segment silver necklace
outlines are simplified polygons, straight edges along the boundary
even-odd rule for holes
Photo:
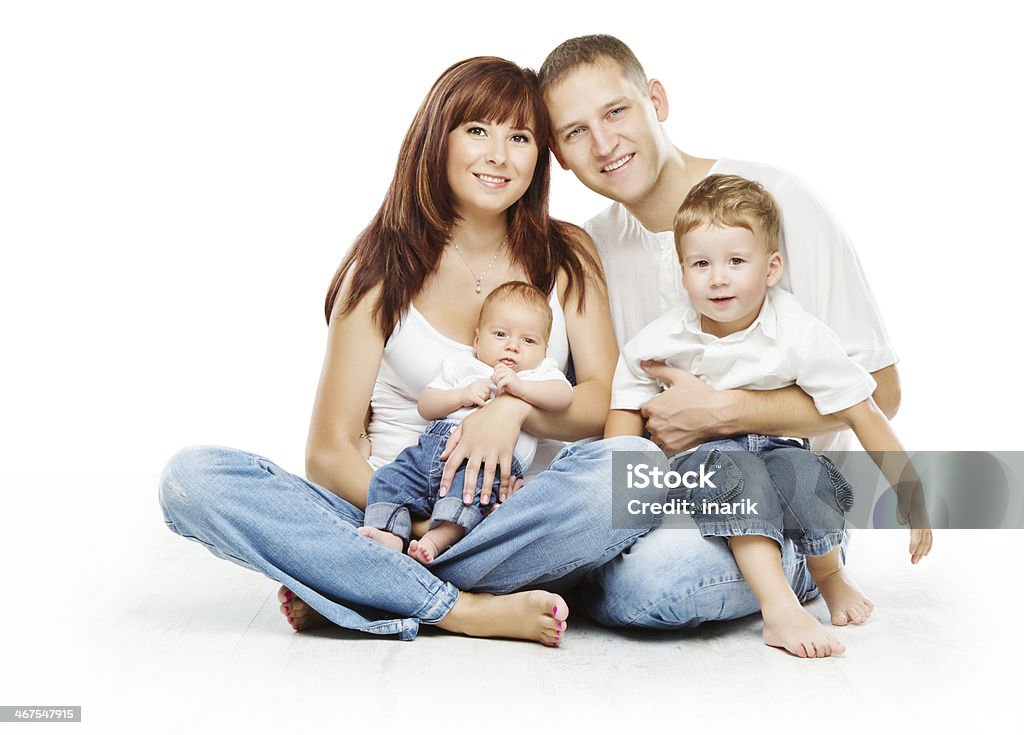
[[[483,280],[495,262],[498,256],[507,243],[507,237],[502,240],[484,271],[478,276],[472,268],[461,249],[454,240],[450,240],[451,243],[471,274],[475,281],[475,293],[481,293],[481,285]]]

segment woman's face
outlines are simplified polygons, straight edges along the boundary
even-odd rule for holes
[[[477,214],[497,214],[506,210],[522,197],[531,183],[538,158],[538,150],[533,130],[529,128],[516,128],[504,123],[470,121],[453,128],[448,137],[447,180],[454,199],[455,210],[462,216]]]

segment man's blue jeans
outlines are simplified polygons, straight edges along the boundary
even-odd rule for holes
[[[391,532],[399,537],[407,544],[410,539],[412,517],[431,519],[430,529],[443,522],[456,523],[468,533],[480,523],[484,516],[480,506],[480,497],[483,478],[479,474],[472,505],[464,505],[462,493],[467,466],[465,462],[453,476],[450,492],[444,497],[438,498],[439,487],[445,463],[440,458],[452,431],[458,424],[451,421],[442,420],[430,422],[416,444],[403,450],[394,461],[382,467],[374,473],[368,491],[365,525]],[[524,468],[519,457],[514,456],[512,462],[512,475],[523,478]],[[500,477],[494,476],[491,498],[497,499]]]

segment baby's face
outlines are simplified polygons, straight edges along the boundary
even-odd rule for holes
[[[744,227],[723,227],[705,226],[688,232],[679,242],[683,282],[694,308],[702,314],[702,327],[706,333],[721,337],[746,329],[757,317],[769,287],[777,283],[782,274],[782,260],[778,252],[768,253],[760,237]]]
[[[546,355],[547,345],[547,316],[536,308],[517,301],[493,303],[487,310],[477,330],[474,346],[477,358],[488,366],[495,367],[499,364],[504,364],[517,372],[538,367]]]

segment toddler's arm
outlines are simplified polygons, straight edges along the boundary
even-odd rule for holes
[[[616,436],[642,436],[644,427],[641,413],[637,410],[630,410],[614,409],[609,412],[606,422],[604,434],[605,439]]]
[[[463,388],[453,389],[426,388],[418,399],[417,410],[423,419],[430,420],[442,419],[460,408],[485,405],[490,395],[490,387],[486,382],[476,381]]]
[[[912,530],[910,548],[912,563],[916,563],[929,552],[932,544],[932,534],[920,480],[907,454],[886,417],[870,397],[864,401],[834,414],[852,429],[863,447],[867,451],[890,485],[898,494],[898,521],[904,525],[909,521]]]
[[[566,380],[523,380],[517,373],[506,366],[500,364],[495,368],[492,379],[498,394],[506,393],[522,400],[541,410],[555,412],[566,411],[573,403],[573,389]]]

